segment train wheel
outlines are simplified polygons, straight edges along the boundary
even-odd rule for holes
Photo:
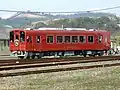
[[[65,52],[62,52],[62,56],[66,55],[65,54]]]
[[[39,59],[42,57],[39,55],[36,57]]]
[[[30,59],[30,56],[27,56],[26,59]]]
[[[29,52],[27,52],[25,57],[26,59],[30,59],[30,55]]]
[[[86,57],[86,54],[83,54],[84,57]]]
[[[30,56],[33,58],[31,59],[35,59],[35,55]]]
[[[24,59],[24,56],[17,56],[19,57],[17,58]]]

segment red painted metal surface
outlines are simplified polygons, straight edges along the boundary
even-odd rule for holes
[[[108,50],[110,47],[110,32],[104,31],[100,30],[102,31],[97,31],[75,30],[16,30],[18,32],[14,32],[16,31],[14,30],[13,30],[15,35],[18,34],[18,36],[20,31],[24,31],[25,33],[25,42],[19,42],[19,46],[15,46],[15,43],[14,42],[10,42],[10,50],[13,51],[19,50],[26,51],[57,51],[61,50],[59,51],[66,50]],[[86,38],[86,42],[84,43],[76,42],[78,43],[57,43],[56,40],[56,36],[82,36],[80,35],[84,36],[82,35],[86,36]],[[51,44],[47,43],[46,40],[47,42],[46,37],[49,36],[53,36],[54,38],[53,43]],[[88,41],[88,37],[87,36],[91,36],[90,35],[94,36],[94,41],[93,43],[89,43]],[[32,42],[27,42],[27,36],[31,36],[32,38]],[[98,41],[98,37],[100,34],[103,38],[102,37],[102,41],[100,44]],[[40,43],[37,43],[36,40],[36,36],[40,36],[41,37],[40,39]]]

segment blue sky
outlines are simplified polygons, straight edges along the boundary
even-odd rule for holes
[[[0,3],[0,9],[15,10],[25,10],[25,11],[29,10],[34,11],[80,11],[89,10],[98,9],[105,8],[109,7],[120,6],[120,0],[1,0]],[[7,17],[13,14],[14,13],[10,13],[0,12],[0,16],[5,17]],[[115,13],[119,14],[120,10],[120,9],[116,9],[116,10],[105,11],[108,12]]]

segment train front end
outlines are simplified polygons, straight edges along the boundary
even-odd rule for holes
[[[25,36],[25,31],[23,30],[14,30],[10,31],[10,37],[9,48],[12,54],[20,58],[24,58],[25,57],[26,49]]]

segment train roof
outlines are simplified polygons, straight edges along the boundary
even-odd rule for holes
[[[96,32],[109,32],[105,30],[89,29],[88,30],[84,28],[44,28],[34,29],[30,29],[26,28],[28,29],[13,29],[12,31],[16,30],[17,32],[17,30],[24,31],[33,31],[31,32],[35,31],[39,31],[44,32],[44,31],[49,32],[64,32],[62,31],[67,32],[72,32],[70,31],[75,32],[81,32],[79,31],[84,32],[91,32],[89,31]]]

